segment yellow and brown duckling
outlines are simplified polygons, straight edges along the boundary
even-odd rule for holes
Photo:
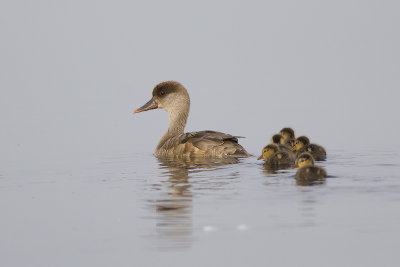
[[[271,137],[271,143],[277,145],[280,151],[284,151],[288,153],[294,161],[296,158],[296,154],[290,150],[294,146],[290,146],[286,144],[283,143],[285,143],[283,138],[282,135],[278,134],[276,134]]]
[[[298,158],[296,160],[296,167],[300,167],[296,174],[296,179],[299,185],[310,185],[316,182],[317,181],[322,181],[327,177],[327,173],[326,170],[320,167],[314,165],[314,161],[313,156],[309,153],[305,152],[305,153],[300,154]]]
[[[293,129],[288,127],[281,129],[280,134],[283,138],[282,140],[281,138],[281,144],[288,144],[289,141],[290,143],[290,140],[295,139],[295,133]]]
[[[291,167],[294,163],[294,161],[292,157],[288,152],[284,151],[280,151],[278,145],[276,144],[269,144],[263,148],[262,153],[258,160],[262,159],[266,160],[264,162],[264,166],[270,168],[287,168]]]
[[[301,155],[303,152],[307,152],[311,154],[316,161],[322,161],[326,160],[326,151],[322,146],[314,144],[310,144],[310,141],[308,137],[304,136],[301,136],[296,139],[294,147],[293,146],[292,151],[296,151],[297,155]]]
[[[290,139],[286,141],[286,144],[291,147],[291,148],[295,146],[295,143],[296,139],[292,138],[294,139]]]
[[[277,144],[281,144],[281,140],[283,140],[283,138],[281,134],[274,134],[271,138],[271,143]]]

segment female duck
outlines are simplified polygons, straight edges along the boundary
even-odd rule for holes
[[[190,99],[187,91],[182,84],[175,81],[167,81],[159,84],[153,90],[152,94],[153,98],[143,106],[133,112],[136,113],[153,109],[161,108],[167,111],[170,123],[167,131],[160,140],[155,150],[155,157],[162,157],[202,156],[206,157],[247,157],[251,155],[238,143],[238,136],[234,136],[220,132],[210,131],[204,131],[183,133],[186,125],[190,107]]]
[[[258,160],[263,159],[265,160],[264,165],[265,166],[269,168],[288,168],[294,164],[294,160],[293,159],[289,153],[285,151],[280,151],[278,145],[274,144],[269,144],[263,148],[262,153]]]
[[[309,138],[305,136],[301,136],[296,139],[295,144],[295,145],[292,149],[292,151],[296,151],[298,156],[304,152],[307,152],[311,154],[316,161],[322,161],[326,160],[326,153],[325,149],[321,146],[314,144],[310,144]]]
[[[311,154],[306,152],[299,155],[299,156],[296,161],[296,167],[300,167],[296,174],[296,180],[301,184],[310,184],[318,180],[322,180],[326,178],[327,175],[326,170],[320,167],[316,166],[314,166],[314,160]]]

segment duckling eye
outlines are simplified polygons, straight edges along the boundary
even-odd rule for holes
[[[164,96],[166,92],[163,90],[161,90],[160,93],[161,96]]]

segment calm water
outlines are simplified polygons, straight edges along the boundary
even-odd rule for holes
[[[0,174],[0,250],[1,266],[224,266],[346,266],[400,266],[400,154],[396,152],[367,152],[329,151],[328,161],[318,164],[326,168],[330,177],[323,184],[312,186],[297,186],[294,176],[295,170],[289,170],[272,173],[263,169],[262,162],[252,158],[236,161],[162,161],[149,154],[120,154],[83,161],[67,167],[47,168],[32,170],[7,170]]]

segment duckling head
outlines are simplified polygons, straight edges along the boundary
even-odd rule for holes
[[[295,138],[295,134],[293,129],[288,127],[281,129],[280,133],[282,136],[284,140],[284,142],[285,144],[288,140],[293,139]]]
[[[271,139],[271,143],[277,144],[281,144],[281,143],[283,139],[282,135],[278,134],[276,134],[272,136]]]
[[[300,168],[306,166],[314,165],[314,160],[311,154],[306,152],[299,155],[299,156],[296,160],[296,166]]]
[[[298,150],[305,146],[306,145],[310,144],[309,138],[305,136],[301,136],[297,138],[295,142],[294,147],[290,150],[294,151]]]
[[[291,147],[294,147],[295,143],[295,139],[290,139],[285,143]]]
[[[261,156],[258,159],[258,160],[263,159],[265,159],[277,152],[279,149],[277,145],[275,144],[270,144],[268,145],[263,148]]]

